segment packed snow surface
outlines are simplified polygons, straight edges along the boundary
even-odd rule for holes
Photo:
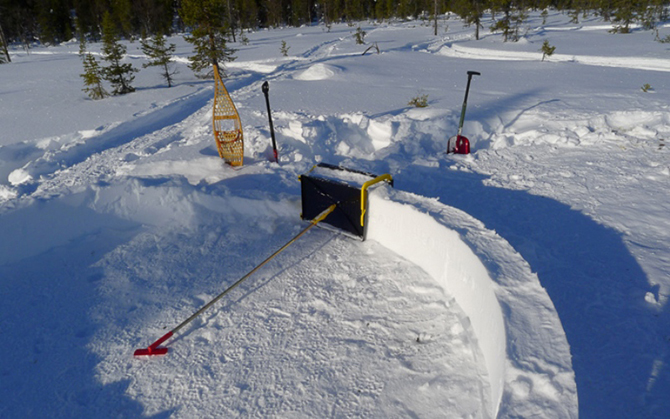
[[[12,62],[0,68],[0,417],[178,416],[373,417],[666,417],[670,407],[670,199],[670,166],[666,144],[670,134],[670,50],[646,30],[616,36],[593,17],[575,23],[553,11],[545,23],[537,13],[528,18],[520,41],[503,43],[500,35],[483,30],[481,41],[456,18],[442,18],[437,37],[424,21],[361,23],[367,45],[355,44],[355,26],[341,25],[261,30],[247,34],[249,44],[235,44],[237,60],[227,65],[227,87],[244,122],[245,166],[234,170],[219,159],[211,132],[212,82],[196,79],[186,66],[191,47],[178,37],[176,86],[168,89],[155,68],[138,72],[132,94],[92,102],[81,90],[83,69],[76,41],[55,47],[11,48]],[[378,187],[370,194],[369,239],[361,242],[319,227],[312,230],[169,341],[167,356],[136,359],[131,354],[163,336],[309,225],[300,219],[299,176],[321,161],[394,178],[396,188]],[[463,134],[471,140],[472,155],[444,155],[448,138],[456,133],[468,69],[481,72],[472,82]],[[262,85],[267,82],[281,162],[274,164]],[[139,68],[145,60],[138,42],[128,43],[128,62]],[[547,39],[557,52],[542,62],[541,45]],[[428,108],[412,108],[409,100],[427,94]],[[288,57],[281,53],[282,40],[290,47]],[[658,35],[665,37],[670,29],[661,24]]]

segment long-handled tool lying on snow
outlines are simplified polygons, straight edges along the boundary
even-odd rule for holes
[[[200,309],[169,332],[144,349],[138,349],[134,352],[134,356],[142,356],[163,355],[168,352],[168,347],[160,347],[161,344],[170,338],[181,329],[208,309],[229,292],[236,287],[297,240],[309,230],[320,222],[324,220],[329,214],[335,210],[337,204],[332,204],[325,210],[311,221],[309,226],[304,229],[297,235],[278,250],[228,288],[205,305]]]
[[[303,230],[278,250],[176,327],[146,348],[135,350],[134,356],[150,356],[167,354],[168,348],[159,346],[169,339],[181,329],[208,309],[229,292],[240,284],[292,244],[318,223],[324,222],[340,230],[364,240],[366,231],[367,195],[368,188],[378,183],[385,182],[393,185],[393,178],[388,174],[377,176],[368,173],[349,170],[325,164],[319,164],[306,174],[301,176],[302,218],[310,220],[310,225]],[[327,171],[347,171],[349,177],[358,176],[363,178],[360,187],[350,185],[345,182],[339,181],[330,176],[311,174],[316,168]]]
[[[480,76],[481,73],[474,71],[468,71],[467,73],[468,77],[466,89],[460,117],[459,125],[457,135],[450,138],[448,142],[447,153],[466,154],[470,154],[470,142],[466,137],[461,135],[463,127],[467,105],[467,101],[472,77],[474,75]]]

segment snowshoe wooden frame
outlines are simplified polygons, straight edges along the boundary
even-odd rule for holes
[[[223,159],[232,166],[242,166],[244,149],[243,132],[240,118],[236,108],[220,76],[218,66],[214,64],[215,90],[213,112],[213,129],[219,155]],[[232,121],[232,131],[230,128],[230,121]]]

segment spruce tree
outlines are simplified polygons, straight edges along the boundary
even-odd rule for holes
[[[102,70],[94,57],[90,52],[85,54],[83,62],[84,68],[84,73],[80,75],[84,80],[85,87],[82,90],[87,93],[90,98],[95,100],[105,98],[108,94],[102,84],[103,79]]]
[[[111,4],[113,13],[112,20],[116,22],[118,27],[120,27],[121,31],[123,35],[126,39],[130,39],[132,32],[132,6],[130,0],[112,0]]]
[[[151,39],[141,41],[142,51],[146,54],[150,61],[142,65],[144,69],[150,66],[157,66],[161,68],[163,76],[168,84],[168,88],[172,86],[173,75],[177,73],[177,71],[174,67],[172,61],[172,55],[175,51],[176,45],[172,43],[166,46],[166,39],[162,34],[158,34]]]
[[[634,23],[638,16],[638,12],[640,8],[640,2],[633,0],[614,0],[614,18],[613,20],[614,24],[610,32],[615,33],[630,33],[630,27],[632,23]]]
[[[87,48],[87,42],[86,35],[79,19],[76,19],[76,24],[77,36],[79,40],[79,50],[78,55],[83,58],[85,56]]]
[[[480,28],[483,28],[482,21],[485,8],[486,10],[487,4],[484,0],[458,0],[451,4],[455,12],[459,14],[466,24],[467,25],[475,25],[475,39],[479,41],[480,35]]]
[[[190,62],[189,66],[198,77],[205,78],[213,76],[212,65],[217,65],[225,78],[223,63],[233,61],[235,50],[226,47],[226,40],[227,28],[225,24],[226,10],[222,0],[182,0],[181,16],[185,24],[191,28],[191,34],[184,36],[185,40],[193,45],[195,49],[195,55],[189,57]]]
[[[130,63],[121,63],[127,48],[120,43],[117,30],[108,11],[104,13],[103,19],[102,50],[104,60],[108,62],[108,66],[103,68],[102,72],[104,79],[110,82],[113,89],[111,94],[115,95],[127,94],[136,90],[130,85],[134,79],[133,73],[137,71]]]

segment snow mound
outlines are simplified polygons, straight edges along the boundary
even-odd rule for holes
[[[339,68],[326,64],[318,63],[311,66],[306,70],[294,76],[295,79],[305,81],[313,81],[324,80],[329,79],[333,77],[341,71]]]
[[[21,168],[22,169],[17,169],[13,171],[9,174],[8,179],[9,183],[15,186],[31,181],[32,177],[25,169]]]

